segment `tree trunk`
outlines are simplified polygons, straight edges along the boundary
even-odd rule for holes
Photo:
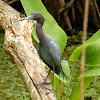
[[[53,93],[51,93],[47,95],[46,93],[49,92],[47,89],[42,88],[38,89],[38,87],[36,85],[43,82],[47,75],[47,73],[45,69],[45,64],[42,62],[40,60],[36,50],[33,46],[32,43],[31,33],[34,26],[34,21],[18,21],[21,19],[22,15],[20,15],[20,13],[16,11],[12,8],[0,0],[0,31],[2,28],[5,32],[5,37],[4,46],[3,44],[4,49],[11,57],[13,61],[16,65],[20,72],[25,83],[30,94],[31,100],[56,100],[56,99]],[[50,89],[53,87],[50,84],[45,87]],[[49,82],[51,81],[47,80],[49,84]]]

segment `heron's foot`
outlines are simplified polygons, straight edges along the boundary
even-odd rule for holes
[[[46,83],[47,81],[47,79],[50,73],[50,69],[49,72],[46,78],[43,83],[41,83],[35,86],[39,86],[39,90],[42,86],[43,89],[45,85],[50,84],[52,83]]]
[[[38,89],[42,88],[46,87],[44,86],[52,83],[46,83],[44,80],[44,82],[37,85],[36,85],[38,88]],[[39,86],[40,87],[38,87],[38,86]]]
[[[46,89],[50,91],[45,94],[49,95],[47,94],[53,93],[55,97],[55,89],[54,88],[50,89],[46,88]]]

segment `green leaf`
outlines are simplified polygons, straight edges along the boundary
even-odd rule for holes
[[[78,81],[78,83],[75,90],[74,89],[74,93],[72,89],[72,92],[74,94],[71,95],[70,100],[79,100],[80,94],[80,83]],[[89,78],[85,77],[84,80],[84,91],[85,91],[87,87],[88,89],[88,87],[93,80],[93,77],[87,77]]]
[[[91,77],[96,76],[100,76],[100,67],[92,67],[94,68],[91,67],[84,72],[84,77]],[[80,79],[82,77],[80,76],[77,78]]]
[[[91,38],[86,41],[86,46],[85,44],[86,48],[86,64],[90,65],[94,66],[92,65],[97,66],[99,66],[100,64],[100,30],[98,30]],[[74,51],[70,57],[70,60],[74,61],[78,59],[80,60],[81,59],[81,55],[82,47],[84,46],[79,46],[81,47],[77,47]]]
[[[65,33],[61,28],[56,22],[54,18],[50,15],[45,7],[41,1],[42,0],[21,0],[21,2],[24,8],[27,15],[29,15],[33,12],[39,12],[44,16],[47,21],[45,21],[45,22],[42,29],[43,29],[43,30],[45,34],[49,34],[51,36],[56,40],[60,47],[60,48],[62,52],[64,48],[65,48],[67,40],[67,37]],[[33,31],[33,37],[38,41],[36,34],[35,28]]]
[[[78,47],[74,50],[69,59],[72,61],[73,61],[77,60],[80,55],[82,50],[82,46]]]
[[[70,78],[70,69],[67,61],[66,60],[62,60],[62,62],[61,63],[63,72],[60,73],[60,76],[55,73],[55,77],[57,77],[59,79],[63,82],[69,82]],[[64,75],[63,73],[64,71]]]
[[[100,96],[96,97],[99,99],[97,100],[100,100]]]
[[[61,65],[62,65],[62,69],[64,73],[66,76],[64,76],[63,74],[62,79],[66,79],[65,82],[68,82],[70,79],[70,69],[68,63],[68,61],[64,60],[62,60]],[[67,77],[67,80],[66,78]]]
[[[100,67],[95,67],[95,68],[88,70],[84,73],[84,77],[88,77],[95,76],[100,76]]]

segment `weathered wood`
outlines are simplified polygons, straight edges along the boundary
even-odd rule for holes
[[[45,69],[45,64],[40,60],[36,50],[32,44],[32,42],[31,33],[34,26],[34,21],[18,21],[21,19],[20,15],[21,17],[20,13],[15,10],[6,4],[4,2],[0,1],[0,28],[2,28],[5,32],[5,39],[4,46],[3,46],[5,51],[11,56],[13,61],[16,65],[20,72],[25,83],[30,94],[32,100],[56,100],[56,99],[53,93],[51,93],[47,95],[46,93],[49,92],[49,91],[43,88],[38,89],[38,87],[36,87],[36,85],[43,82],[47,75],[47,73]],[[49,83],[49,85],[45,87],[51,89],[52,87]],[[49,79],[48,82],[50,82]]]

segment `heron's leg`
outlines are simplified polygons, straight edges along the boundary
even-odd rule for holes
[[[54,93],[55,96],[54,84],[54,65],[53,67],[53,74],[52,72],[53,77],[52,82],[53,80],[53,85],[52,89],[48,89],[47,88],[45,89],[49,90],[51,91],[46,94],[48,95],[50,93]]]
[[[54,90],[54,65],[53,68],[53,86],[52,90]]]
[[[50,69],[49,71],[46,78],[43,83],[41,83],[35,86],[39,86],[40,89],[42,86],[42,88],[47,84],[52,84],[50,83],[46,83],[47,80],[50,73]]]
[[[45,80],[44,81],[45,84],[50,73],[50,69],[48,73],[48,74]]]

